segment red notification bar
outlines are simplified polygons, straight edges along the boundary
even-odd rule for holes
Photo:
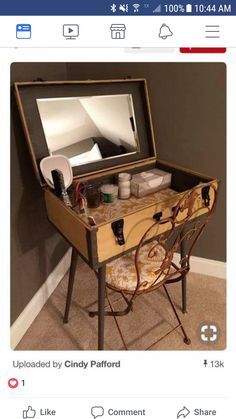
[[[205,48],[197,47],[190,48],[184,47],[185,48],[180,48],[180,53],[184,53],[186,54],[193,53],[191,54],[198,53],[202,54],[204,53],[208,53],[206,54],[212,53],[216,54],[220,53],[224,53],[226,52],[226,48],[218,48],[212,47],[214,48],[209,47]]]

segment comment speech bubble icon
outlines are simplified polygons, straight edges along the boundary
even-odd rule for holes
[[[104,408],[101,406],[93,406],[91,410],[91,413],[94,418],[95,419],[104,415]]]

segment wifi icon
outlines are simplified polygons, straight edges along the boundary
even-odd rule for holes
[[[140,4],[134,4],[132,5],[134,9],[134,13],[135,13],[139,12]]]

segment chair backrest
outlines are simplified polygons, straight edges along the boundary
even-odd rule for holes
[[[166,281],[185,274],[190,270],[190,257],[194,246],[208,223],[215,208],[217,195],[217,190],[213,184],[200,184],[189,191],[183,193],[178,202],[172,210],[173,211],[171,216],[161,219],[152,224],[144,234],[141,239],[135,253],[135,265],[137,276],[137,286],[134,295],[138,293],[142,284],[140,275],[139,262],[143,246],[147,246],[147,243],[151,243],[147,256],[147,263],[152,261],[153,271],[155,279],[153,281],[151,287],[159,286]],[[179,262],[174,262],[174,255],[176,259],[176,254],[180,254]],[[184,247],[184,256],[181,255]]]

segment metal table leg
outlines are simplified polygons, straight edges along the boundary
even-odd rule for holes
[[[104,348],[104,321],[105,301],[105,284],[106,266],[101,266],[103,267],[98,268],[98,275],[97,273],[98,281],[98,350],[103,350]]]
[[[181,280],[182,292],[182,312],[185,313],[187,312],[187,284],[186,277],[187,276],[183,277],[182,282]]]
[[[71,303],[73,288],[75,276],[76,268],[77,266],[78,254],[77,250],[73,247],[72,248],[71,262],[70,269],[68,285],[67,294],[65,311],[63,321],[64,323],[68,323],[69,312]]]
[[[181,283],[182,295],[182,312],[185,313],[187,312],[187,284],[186,277],[185,275],[182,279]],[[185,257],[186,255],[186,247],[185,240],[181,241],[180,249],[181,259]],[[184,230],[182,233],[183,236],[184,232]]]

